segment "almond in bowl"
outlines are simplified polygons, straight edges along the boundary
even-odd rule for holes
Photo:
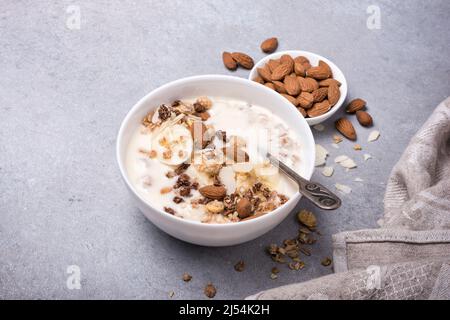
[[[271,54],[260,61],[255,65],[250,74],[249,79],[259,83],[277,92],[285,98],[298,109],[299,113],[304,117],[309,125],[315,125],[324,121],[330,117],[342,106],[347,94],[347,83],[341,70],[333,63],[329,60],[319,55],[305,51],[285,51]]]

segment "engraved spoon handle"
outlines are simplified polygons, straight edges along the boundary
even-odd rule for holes
[[[298,184],[300,193],[311,201],[313,204],[322,209],[329,210],[333,210],[339,208],[341,204],[340,198],[328,189],[322,185],[318,183],[309,181],[305,179],[299,175],[285,164],[274,157],[269,153],[267,153],[267,157],[272,164],[279,167],[281,171],[287,175]]]

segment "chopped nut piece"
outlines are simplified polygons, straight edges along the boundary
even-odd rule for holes
[[[182,279],[183,281],[188,282],[192,279],[192,276],[188,273],[184,273]]]
[[[161,194],[166,194],[172,191],[172,187],[163,187],[160,191]]]
[[[237,272],[241,272],[244,271],[245,267],[245,265],[244,261],[240,260],[242,261],[238,261],[234,266],[234,268]]]
[[[272,280],[274,280],[278,278],[278,275],[273,273],[272,272],[270,276]]]
[[[331,177],[332,176],[334,172],[334,168],[332,167],[324,167],[322,171],[322,174],[327,177]]]
[[[369,154],[364,154],[363,158],[364,156],[364,161],[366,161],[372,158],[373,157]]]
[[[328,257],[327,257],[323,260],[322,260],[321,264],[324,266],[330,266],[332,262],[332,259]]]
[[[204,294],[209,298],[214,298],[216,294],[217,290],[216,289],[212,284],[213,283],[208,283],[204,289]]]
[[[315,162],[315,166],[320,166],[325,164],[326,163],[326,159],[328,155],[328,151],[322,146],[320,144],[316,144],[315,149],[316,147],[316,155]]]
[[[223,202],[216,200],[209,202],[206,206],[207,211],[211,213],[217,214],[223,212],[224,210],[224,206]]]
[[[176,213],[175,210],[169,207],[164,207],[164,211],[172,215],[176,215],[174,214]]]
[[[312,212],[305,209],[302,209],[298,214],[297,216],[300,223],[304,225],[310,229],[315,229],[317,222],[315,215]]]
[[[211,100],[211,99],[207,98],[209,97],[203,96],[204,97],[199,97],[195,102],[201,105],[207,110],[211,108],[213,104]]]
[[[304,263],[300,261],[295,261],[297,262],[292,262],[288,265],[290,269],[294,270],[298,270],[303,269],[305,265],[304,264]]]
[[[376,130],[375,130],[370,133],[368,138],[368,142],[372,142],[377,140],[379,138],[380,134],[380,132]]]
[[[362,150],[362,149],[361,145],[357,144],[355,144],[353,148],[354,150],[358,151]]]

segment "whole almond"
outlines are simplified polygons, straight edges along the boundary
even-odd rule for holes
[[[332,77],[332,71],[330,67],[325,61],[321,60],[319,60],[318,66],[324,68],[328,74],[328,78]]]
[[[246,218],[251,215],[253,211],[253,207],[250,201],[246,198],[243,198],[238,201],[236,206],[236,210],[239,216],[239,218],[243,219]]]
[[[280,57],[280,62],[281,64],[285,64],[289,66],[289,73],[293,72],[294,68],[294,61],[292,57],[289,55],[285,54]]]
[[[347,105],[346,112],[349,113],[354,113],[362,109],[366,106],[366,102],[362,99],[358,98],[354,99]]]
[[[284,83],[280,81],[273,81],[274,86],[276,91],[280,93],[284,93],[284,94],[288,92],[286,90],[284,84]]]
[[[291,73],[292,70],[288,64],[284,64],[282,63],[272,72],[271,78],[275,81],[284,79],[285,76]]]
[[[300,107],[301,107],[304,109],[308,109],[312,107],[314,99],[313,95],[312,94],[305,91],[306,92],[302,92],[297,98]]]
[[[340,91],[339,87],[335,84],[331,84],[328,88],[328,100],[331,106],[333,106],[339,101],[340,97]]]
[[[226,195],[226,188],[222,186],[211,185],[207,185],[199,189],[200,194],[209,199],[218,200],[219,200],[223,199]]]
[[[294,58],[294,62],[301,63],[299,64],[305,65],[303,64],[308,64],[310,63],[309,59],[303,56],[298,56]]]
[[[313,91],[312,93],[314,100],[314,102],[320,102],[327,98],[328,94],[328,88],[326,87],[322,87]]]
[[[301,90],[299,82],[297,80],[295,75],[293,76],[289,75],[284,78],[284,85],[285,89],[289,95],[295,96],[299,94]]]
[[[264,80],[268,82],[272,80],[272,76],[270,72],[265,68],[257,68],[258,73],[260,77]]]
[[[311,78],[307,78],[297,77],[301,87],[301,90],[304,91],[310,92],[310,93],[319,88],[318,82],[315,79]]]
[[[222,57],[223,63],[226,68],[230,70],[236,70],[238,65],[237,64],[235,60],[233,58],[231,54],[232,53],[227,52],[223,52]]]
[[[262,79],[262,77],[258,75],[252,80],[254,81],[261,84],[264,84],[264,79]]]
[[[312,118],[312,117],[316,117],[324,114],[329,111],[331,107],[328,101],[329,100],[323,100],[322,102],[314,103],[312,107],[313,108],[308,109],[307,112],[308,116]]]
[[[238,65],[246,69],[252,69],[254,65],[254,62],[252,58],[248,55],[244,53],[240,52],[234,52],[231,54],[233,59],[238,63]]]
[[[307,113],[306,110],[300,107],[297,108],[302,115],[302,116],[306,118],[307,117]]]
[[[329,73],[327,69],[323,67],[318,66],[316,67],[312,67],[307,70],[307,76],[319,80],[323,80],[328,78],[329,77]]]
[[[278,45],[278,41],[276,37],[272,37],[272,38],[267,39],[261,43],[261,50],[266,53],[271,53],[275,51],[277,49]]]
[[[356,116],[359,123],[363,126],[372,126],[373,122],[373,120],[371,116],[368,112],[360,110],[356,112]]]
[[[296,75],[304,77],[306,76],[306,70],[302,64],[298,62],[295,62],[294,67],[294,71]]]
[[[295,106],[299,105],[298,104],[298,100],[294,97],[290,95],[286,94],[280,94],[284,97]]]
[[[264,85],[269,88],[273,90],[275,90],[274,84],[270,82],[266,82]]]
[[[357,137],[356,132],[351,122],[346,118],[340,118],[335,122],[335,126],[338,131],[347,138],[351,140],[356,140]]]
[[[267,63],[266,65],[268,66],[271,72],[272,72],[281,64],[279,59],[270,59]]]
[[[319,82],[319,86],[322,87],[327,87],[331,84],[336,84],[337,86],[341,86],[341,83],[338,81],[334,79],[330,78],[328,79],[326,79]]]

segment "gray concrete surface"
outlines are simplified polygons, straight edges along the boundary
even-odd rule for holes
[[[388,175],[409,140],[437,104],[450,94],[450,23],[448,19],[450,4],[447,0],[417,1],[237,1],[60,1],[2,0],[0,4],[0,298],[42,298],[167,299],[170,291],[175,293],[173,299],[204,298],[203,287],[210,280],[218,288],[217,299],[241,298],[267,288],[310,279],[330,273],[331,269],[320,266],[320,260],[331,255],[331,235],[339,231],[375,227],[383,211],[383,194]],[[162,84],[186,76],[211,73],[230,74],[222,66],[220,57],[223,50],[237,50],[247,52],[257,60],[264,56],[259,50],[260,41],[272,35],[280,37],[280,49],[304,49],[329,57],[344,71],[349,83],[349,97],[363,97],[367,102],[382,137],[371,145],[365,142],[370,130],[357,128],[364,151],[356,153],[349,142],[342,143],[340,151],[329,147],[332,157],[345,153],[353,156],[360,166],[348,174],[339,168],[330,180],[316,171],[314,179],[331,186],[336,182],[353,186],[353,193],[343,197],[344,205],[336,212],[316,211],[322,236],[313,248],[313,256],[305,258],[306,269],[296,272],[283,268],[277,280],[270,280],[270,270],[274,265],[264,251],[265,246],[295,235],[297,226],[293,214],[269,234],[243,245],[225,248],[207,248],[190,245],[174,239],[155,228],[133,205],[119,174],[115,159],[115,139],[121,121],[132,105],[145,94]],[[81,271],[81,290],[69,290],[66,285],[68,265],[78,265]],[[367,29],[368,5],[378,5],[381,11],[381,29]],[[66,23],[71,14],[65,11],[70,4],[80,6],[81,29],[70,30]],[[314,133],[318,143],[326,145],[330,143],[333,122],[329,120],[325,133]],[[244,273],[234,272],[233,265],[242,258],[248,265]],[[190,272],[194,279],[188,284],[180,280],[183,272]],[[361,161],[363,152],[371,153],[375,158],[365,163]],[[233,75],[245,77],[249,74],[240,69]],[[364,178],[364,183],[351,182],[356,177]],[[298,206],[312,209],[304,200]]]

